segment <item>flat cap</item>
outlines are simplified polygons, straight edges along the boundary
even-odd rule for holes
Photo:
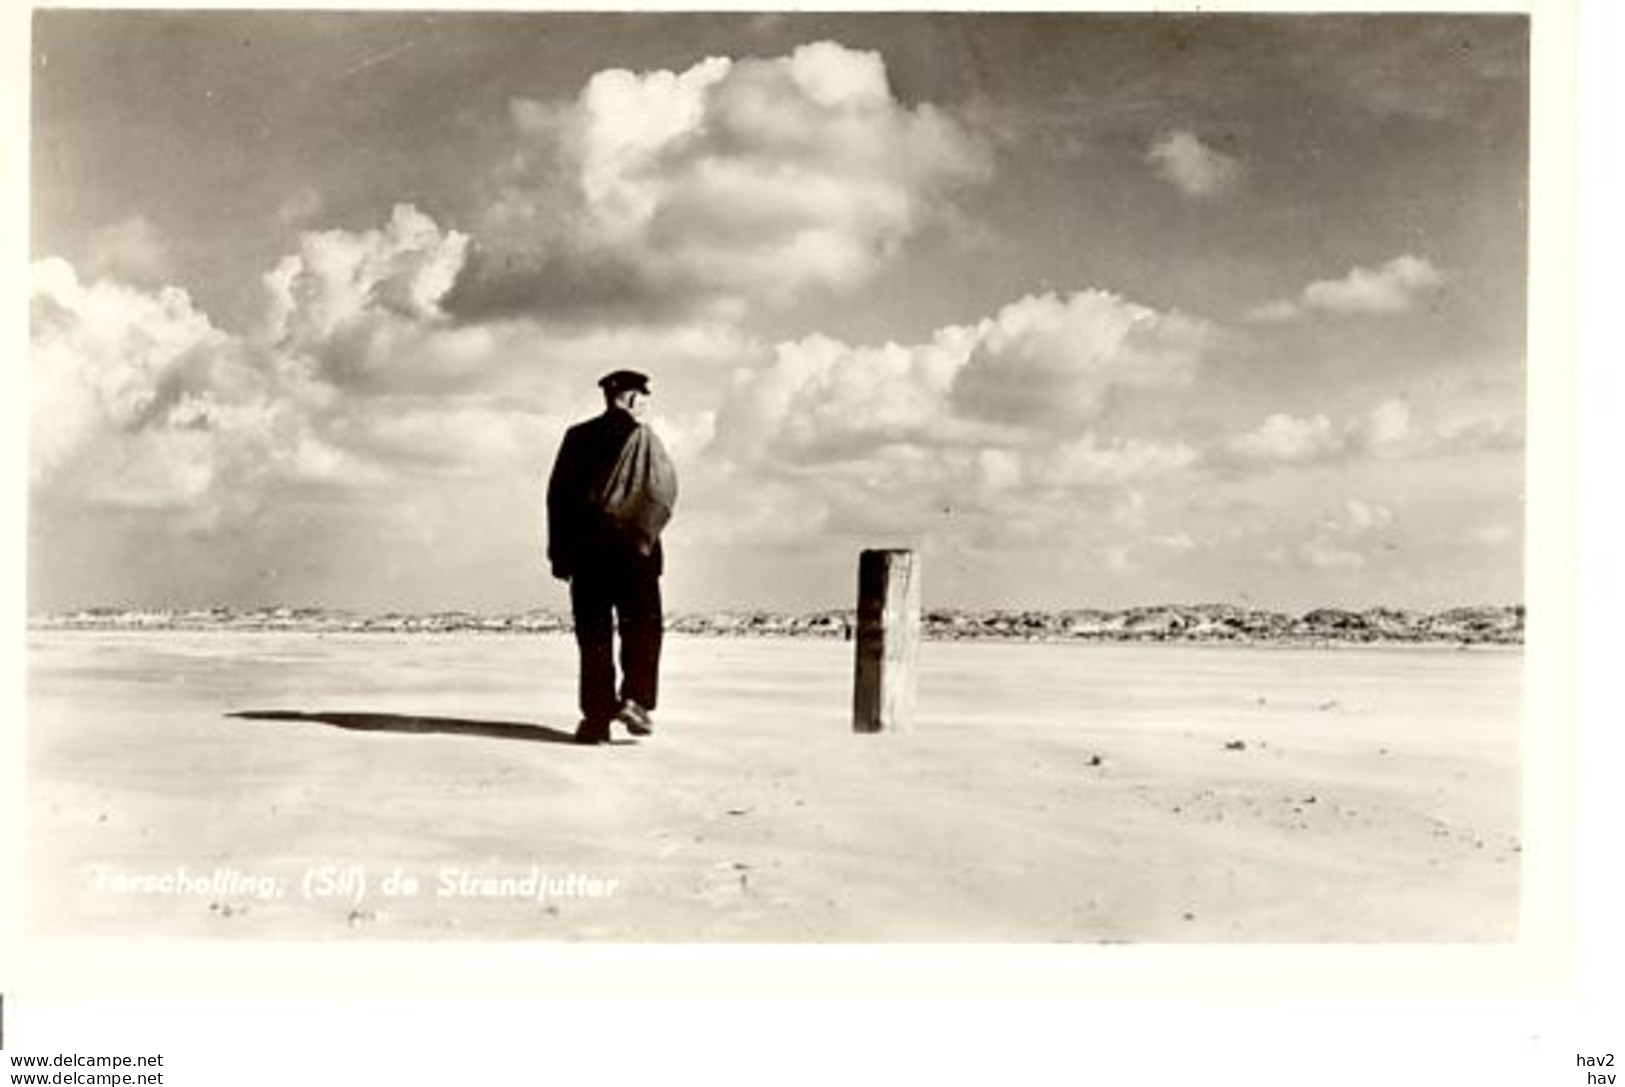
[[[626,390],[635,390],[646,395],[650,394],[648,375],[635,371],[622,369],[611,372],[600,379],[598,383],[601,389],[607,394],[613,395]]]

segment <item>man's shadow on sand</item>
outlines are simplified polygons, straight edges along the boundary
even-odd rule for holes
[[[351,731],[384,732],[407,734],[444,734],[562,744],[574,744],[574,733],[536,724],[366,712],[312,712],[288,710],[243,710],[226,713],[227,717],[250,720],[319,723]]]

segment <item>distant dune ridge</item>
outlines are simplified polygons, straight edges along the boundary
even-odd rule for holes
[[[922,616],[925,637],[932,640],[1165,642],[1263,644],[1324,644],[1425,643],[1522,645],[1526,612],[1523,605],[1457,607],[1435,613],[1376,607],[1357,611],[1323,607],[1297,615],[1225,604],[1139,606],[1121,610],[992,610],[928,609]],[[570,630],[569,616],[543,609],[513,614],[482,614],[458,611],[417,614],[362,615],[331,609],[282,606],[244,609],[144,610],[96,607],[63,614],[30,616],[30,626],[43,629],[233,631],[287,630],[323,632],[444,633],[556,633]],[[754,611],[669,615],[668,629],[679,634],[836,638],[849,638],[855,618],[851,609],[793,613]]]

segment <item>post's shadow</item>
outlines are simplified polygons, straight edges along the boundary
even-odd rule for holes
[[[319,723],[351,731],[384,732],[407,734],[444,734],[561,744],[574,744],[573,733],[538,724],[368,712],[313,712],[290,710],[243,710],[227,712],[226,717],[251,720]]]

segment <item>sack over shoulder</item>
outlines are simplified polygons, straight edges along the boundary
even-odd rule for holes
[[[658,437],[647,425],[639,424],[629,435],[613,468],[594,498],[594,505],[601,510],[612,528],[644,555],[650,555],[660,533],[671,518],[677,496],[677,482],[675,468]]]

